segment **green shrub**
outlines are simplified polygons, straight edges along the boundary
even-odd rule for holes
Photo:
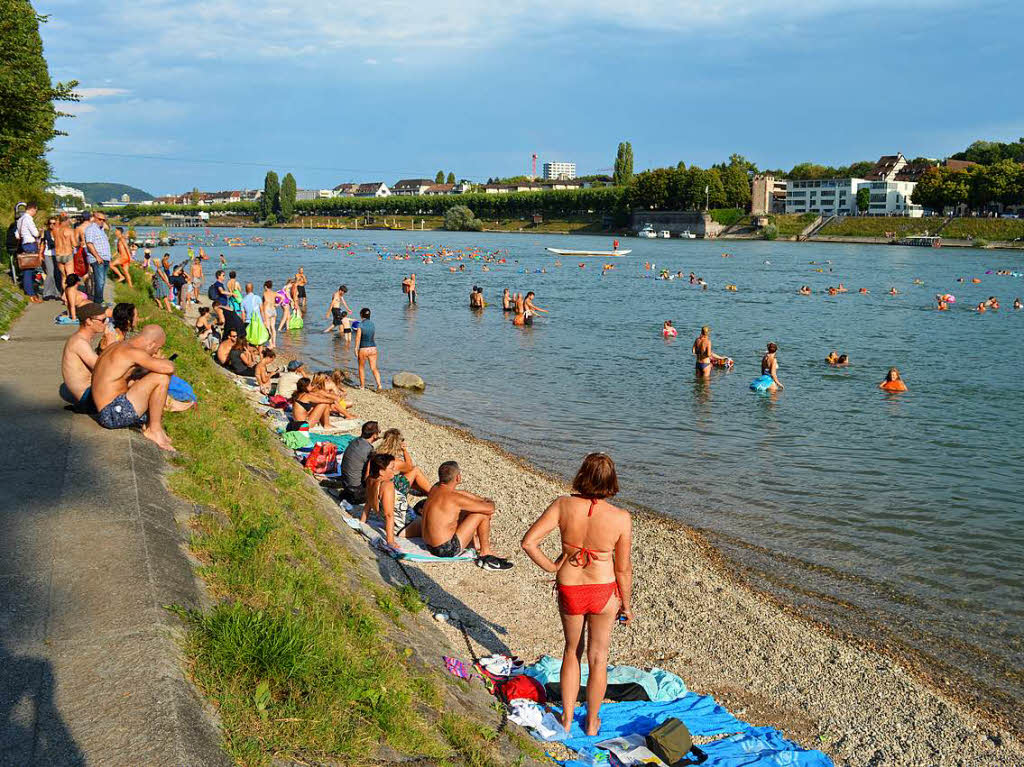
[[[481,221],[475,218],[473,211],[466,206],[462,205],[457,205],[450,208],[445,212],[444,219],[444,226],[446,230],[453,231],[480,231],[483,225]]]
[[[761,231],[762,238],[766,240],[776,240],[779,235],[778,227],[774,224],[767,224]]]
[[[733,225],[747,217],[748,214],[741,208],[723,208],[719,209],[712,209],[710,212],[711,219],[723,226],[728,227]]]

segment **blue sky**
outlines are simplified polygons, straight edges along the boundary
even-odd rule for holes
[[[58,180],[127,182],[155,194],[259,186],[267,169],[294,173],[301,189],[329,187],[343,182],[433,175],[440,168],[474,180],[527,172],[532,151],[544,159],[575,161],[581,174],[611,167],[618,141],[632,141],[636,170],[683,162],[706,166],[739,151],[764,169],[808,161],[839,164],[901,151],[910,156],[947,156],[977,138],[1012,140],[1024,135],[1024,114],[1019,97],[1024,71],[1017,38],[1024,27],[1024,4],[1017,2],[818,0],[812,4],[741,0],[634,0],[630,4],[605,0],[469,2],[465,0],[348,2],[343,0],[176,0],[111,1],[39,0],[37,11],[51,16],[42,33],[53,78],[79,80],[83,99],[59,125],[71,135],[54,140],[50,158]]]

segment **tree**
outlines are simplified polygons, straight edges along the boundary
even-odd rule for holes
[[[282,220],[286,222],[291,220],[294,214],[297,190],[296,182],[292,174],[288,173],[284,178],[281,185],[280,194],[280,211]]]
[[[451,207],[445,212],[444,219],[444,223],[445,229],[453,231],[480,231],[482,228],[482,222],[475,218],[473,211],[468,207],[464,205],[456,205]]]
[[[733,154],[728,165],[721,169],[715,168],[719,173],[723,186],[726,206],[745,209],[749,207],[751,196],[751,180],[756,167],[741,155]]]
[[[613,184],[617,186],[626,186],[632,181],[633,175],[633,161],[632,148],[630,142],[620,142],[618,146],[613,171]]]
[[[452,185],[456,184],[456,178],[454,172],[449,172],[447,176],[446,183]]]
[[[259,211],[261,219],[268,220],[273,216],[276,221],[276,216],[280,211],[280,186],[277,174],[273,171],[268,171],[265,177],[264,190],[261,198]]]
[[[632,186],[632,203],[643,208],[655,210],[665,209],[669,200],[671,173],[668,169],[660,168],[642,172],[635,177]]]
[[[440,184],[444,183],[445,175],[443,170],[439,170],[435,177],[435,183]]]
[[[38,27],[48,19],[36,13],[28,0],[0,0],[0,37],[4,54],[0,63],[0,177],[3,181],[42,185],[49,177],[50,167],[45,158],[48,142],[56,136],[66,134],[55,129],[56,117],[69,116],[55,108],[54,101],[79,101],[74,91],[78,81],[55,83],[51,81]]]
[[[868,212],[870,205],[870,191],[868,187],[864,187],[859,189],[858,190],[856,196],[856,203],[858,211],[862,214],[864,214]]]
[[[200,201],[201,197],[198,187],[194,187],[190,195],[191,201],[193,205],[198,205]]]

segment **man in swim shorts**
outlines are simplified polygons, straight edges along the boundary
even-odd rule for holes
[[[331,303],[327,315],[332,320],[332,324],[323,330],[324,333],[333,332],[336,328],[340,334],[343,332],[344,318],[350,311],[344,296],[347,292],[347,285],[340,285],[338,289],[333,293]]]
[[[306,287],[308,283],[303,267],[300,266],[295,277],[295,282],[297,302],[297,307],[304,316],[306,311],[307,297]]]
[[[59,217],[57,225],[53,232],[55,257],[63,280],[74,271],[73,263],[74,241],[74,232],[67,213],[62,212]]]
[[[63,382],[59,390],[60,397],[70,404],[76,412],[94,412],[90,390],[93,372],[98,356],[95,350],[96,339],[103,334],[105,328],[106,312],[103,306],[89,301],[77,307],[77,316],[80,326],[67,340],[62,353],[61,367]]]
[[[696,358],[695,368],[697,376],[705,378],[710,377],[712,366],[712,357],[711,344],[709,334],[710,331],[708,326],[702,326],[700,334],[694,342],[692,352]]]
[[[173,444],[163,428],[162,420],[171,376],[176,369],[173,362],[158,355],[165,341],[165,332],[157,325],[148,325],[136,336],[109,346],[97,361],[92,377],[92,398],[98,411],[97,422],[106,429],[125,428],[143,423],[143,416],[148,416],[148,421],[143,428],[142,434],[164,450],[173,451]],[[145,372],[141,377],[137,377],[138,368]]]
[[[454,557],[461,553],[470,543],[474,543],[478,554],[477,565],[486,570],[504,570],[512,568],[512,563],[493,554],[490,543],[490,523],[495,510],[494,502],[457,488],[463,479],[459,465],[452,460],[441,464],[438,471],[439,482],[432,487],[423,508],[423,538],[432,554],[438,557]]]

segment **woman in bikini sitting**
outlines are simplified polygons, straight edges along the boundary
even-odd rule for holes
[[[580,664],[584,649],[584,628],[587,632],[586,650],[590,673],[586,692],[587,710],[584,732],[590,736],[598,734],[600,728],[599,709],[607,688],[607,664],[612,628],[618,619],[629,625],[632,619],[631,602],[632,573],[631,558],[631,519],[629,513],[610,504],[606,500],[619,492],[613,459],[602,453],[593,453],[585,457],[572,485],[572,495],[557,498],[531,527],[522,540],[522,548],[535,564],[556,576],[558,601],[565,641],[560,678],[563,710],[561,721],[567,732],[571,726],[580,685]],[[554,562],[539,548],[542,542],[557,526],[561,536],[561,554]]]
[[[390,429],[384,432],[374,450],[395,456],[395,469],[394,483],[397,490],[406,495],[414,488],[423,494],[429,493],[432,484],[421,469],[414,463],[402,433],[397,429]]]
[[[422,530],[421,520],[409,509],[407,504],[396,504],[396,495],[393,481],[396,475],[396,460],[393,455],[385,453],[374,453],[368,462],[366,481],[366,501],[360,522],[366,523],[371,513],[381,516],[385,522],[385,534],[388,545],[394,548],[396,537],[412,538],[421,536]]]
[[[292,420],[298,422],[306,421],[311,428],[320,426],[325,427],[331,427],[330,419],[331,406],[335,400],[334,396],[323,392],[313,391],[311,387],[311,379],[304,377],[298,380],[292,399]]]

